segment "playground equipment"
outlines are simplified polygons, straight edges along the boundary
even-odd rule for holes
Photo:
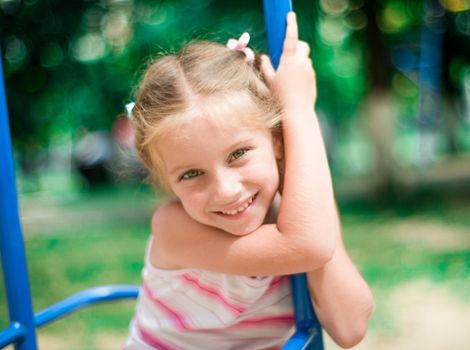
[[[138,286],[132,285],[113,285],[96,287],[82,291],[39,312],[34,314],[29,283],[23,239],[20,222],[14,170],[8,120],[6,98],[3,80],[3,71],[0,59],[0,248],[4,279],[4,284],[8,302],[10,324],[4,329],[0,331],[0,349],[12,343],[17,350],[37,350],[36,329],[59,319],[81,308],[101,302],[107,302],[127,298],[135,298],[138,294]],[[296,328],[296,332],[282,348],[289,350],[299,349],[323,350],[322,330],[314,312],[308,292],[305,274],[292,276],[292,283]],[[264,0],[264,11],[268,38],[269,50],[273,63],[277,67],[282,49],[283,41],[285,34],[285,20],[287,12],[292,10],[291,0]]]

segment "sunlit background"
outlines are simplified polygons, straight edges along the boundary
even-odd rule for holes
[[[342,217],[345,240],[355,262],[373,288],[377,305],[368,335],[358,349],[465,349],[470,343],[467,324],[470,319],[470,117],[470,0],[293,0],[298,15],[301,38],[309,42],[318,82],[317,112],[320,117]],[[132,131],[125,115],[125,104],[132,101],[133,91],[148,60],[162,53],[173,52],[192,39],[208,39],[223,43],[247,30],[252,36],[251,46],[259,51],[266,51],[262,1],[182,0],[112,0],[92,1],[0,0],[0,39],[22,217],[35,311],[82,289],[99,284],[139,282],[150,214],[163,195],[154,192],[144,183],[145,173],[135,158]],[[134,303],[130,302],[84,311],[39,332],[39,340],[45,349],[117,349],[124,338]],[[3,289],[0,293],[0,327],[7,325],[8,316]],[[326,349],[337,349],[329,340]]]

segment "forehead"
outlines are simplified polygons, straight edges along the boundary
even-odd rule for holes
[[[166,148],[170,148],[174,150],[185,150],[189,152],[207,149],[213,149],[215,145],[220,147],[248,139],[254,140],[271,136],[268,128],[262,128],[251,125],[238,123],[224,123],[219,120],[215,120],[211,118],[202,117],[188,122],[183,123],[169,130],[159,137],[157,144],[158,149]]]
[[[249,126],[255,126],[260,127],[265,126],[266,113],[263,109],[260,104],[255,102],[255,98],[245,91],[236,91],[231,93],[219,94],[214,94],[202,97],[197,95],[192,102],[186,116],[188,120],[193,119],[197,120],[203,118],[211,119],[215,123],[221,123],[225,125],[230,125],[236,128],[241,128]]]
[[[233,148],[246,142],[256,144],[271,142],[271,135],[268,129],[238,124],[238,125],[225,124],[211,118],[202,117],[190,122],[184,123],[162,135],[158,140],[156,145],[166,169],[169,170],[176,167],[193,166],[214,159],[219,159],[224,157],[226,152],[233,151]]]

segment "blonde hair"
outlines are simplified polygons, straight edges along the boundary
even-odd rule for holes
[[[236,126],[248,126],[269,128],[274,135],[280,135],[280,108],[265,82],[259,69],[259,60],[257,56],[254,63],[245,63],[245,56],[243,52],[231,50],[220,44],[202,41],[189,44],[176,54],[162,57],[151,62],[136,92],[136,103],[132,111],[136,140],[136,149],[139,157],[148,170],[150,182],[170,191],[165,178],[161,175],[163,163],[154,142],[163,134],[181,124],[202,116],[209,117],[225,123],[229,122]]]

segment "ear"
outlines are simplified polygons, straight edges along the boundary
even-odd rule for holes
[[[278,135],[273,135],[273,148],[275,157],[278,162],[283,160],[284,158],[284,149],[282,135],[280,134]]]

